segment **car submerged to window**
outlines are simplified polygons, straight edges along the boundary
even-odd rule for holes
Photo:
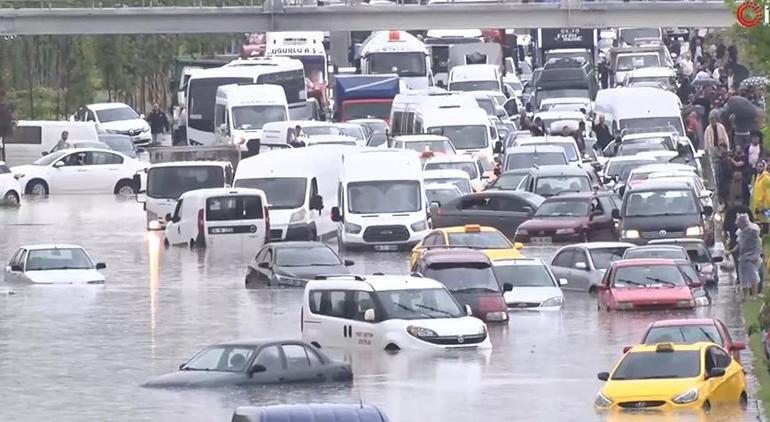
[[[499,283],[503,284],[505,303],[509,310],[560,310],[564,303],[564,296],[560,288],[568,283],[565,279],[556,280],[546,264],[537,258],[522,258],[511,260],[494,261],[494,271]]]
[[[104,263],[95,263],[82,247],[75,245],[56,244],[52,245],[30,245],[19,248],[5,268],[5,283],[46,284],[103,284],[106,278],[98,271],[107,267]]]

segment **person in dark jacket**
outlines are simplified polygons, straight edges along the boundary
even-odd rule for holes
[[[603,114],[599,114],[596,122],[593,123],[592,128],[596,138],[596,146],[602,151],[612,142],[613,138],[610,130],[605,121],[605,117]]]
[[[169,121],[165,113],[160,108],[158,103],[153,103],[153,109],[147,118],[149,124],[151,129],[152,139],[152,144],[159,144],[161,141],[160,136],[168,130],[169,126]]]
[[[533,124],[530,127],[530,131],[533,137],[534,136],[545,136],[545,132],[544,125],[540,117],[535,117]]]

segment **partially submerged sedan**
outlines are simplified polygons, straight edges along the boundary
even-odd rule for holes
[[[246,340],[248,341],[231,341],[210,346],[204,349],[187,362],[179,366],[179,370],[152,378],[142,385],[146,387],[177,388],[207,388],[229,386],[249,386],[269,384],[306,382],[337,382],[352,381],[353,375],[350,364],[334,361],[321,352],[309,345],[300,341]]]
[[[634,259],[615,262],[606,273],[602,283],[598,288],[598,308],[608,310],[647,310],[695,308],[695,298],[685,278],[676,262],[668,259]]]
[[[95,263],[82,247],[75,245],[30,245],[19,248],[5,268],[5,282],[10,283],[53,284],[104,284],[105,278],[98,270],[106,268],[105,263]]]

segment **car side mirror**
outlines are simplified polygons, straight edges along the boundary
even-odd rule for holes
[[[743,342],[739,342],[735,341],[737,342],[733,342],[731,349],[733,351],[738,351],[743,350],[746,348],[746,344]]]
[[[104,269],[107,267],[105,263],[101,262],[95,265],[95,269],[99,270]]]
[[[346,260],[348,259],[344,260],[344,265],[347,267],[352,266],[354,265],[354,261],[350,260]]]
[[[568,284],[568,280],[565,278],[559,278],[558,281],[560,286],[564,286]]]
[[[268,262],[261,262],[257,264],[258,268],[266,269],[270,269],[271,267],[270,263]]]
[[[268,370],[267,369],[264,365],[260,364],[255,364],[251,367],[250,374],[261,373],[265,372]]]
[[[588,268],[586,263],[584,262],[578,262],[573,266],[577,269],[582,270],[587,270]]]
[[[514,248],[518,250],[522,249],[524,246],[525,245],[521,242],[514,242]]]
[[[376,318],[375,310],[371,308],[365,310],[364,315],[364,320],[368,322],[373,322],[377,319]]]
[[[597,291],[605,291],[609,290],[609,287],[605,285],[597,285],[596,288]]]
[[[721,377],[725,375],[725,368],[712,368],[712,369],[708,371],[705,378],[708,379]]]
[[[503,284],[503,291],[505,292],[509,292],[513,290],[513,285],[510,283],[507,282]]]
[[[309,207],[311,210],[315,210],[320,211],[324,208],[322,196],[318,195],[314,195],[310,200],[309,203]]]
[[[711,262],[714,263],[719,263],[723,262],[723,256],[714,256],[716,257],[712,257]]]
[[[703,215],[709,217],[707,216],[711,216],[713,213],[713,207],[711,206],[704,206],[703,209]]]
[[[608,381],[609,377],[609,373],[607,372],[601,372],[597,374],[597,378],[601,381]]]
[[[343,220],[340,209],[340,208],[336,206],[331,208],[331,220],[334,222],[340,222]]]
[[[47,151],[42,151],[41,153],[41,157],[42,155],[43,157],[49,154],[48,153]]]
[[[473,314],[472,310],[470,306],[466,304],[465,307],[464,305],[465,311],[467,316],[472,316]]]
[[[615,208],[616,209],[613,209],[611,213],[612,217],[612,218],[617,220],[621,219],[620,213],[619,209]]]
[[[64,166],[64,162],[63,161],[59,161],[55,163],[54,163],[53,167],[58,169],[59,168],[63,166]]]
[[[630,349],[631,351],[632,346],[624,346],[623,349],[622,348],[624,354],[628,352]]]
[[[10,267],[10,271],[15,272],[22,272],[23,270],[21,266],[19,265],[13,265]]]

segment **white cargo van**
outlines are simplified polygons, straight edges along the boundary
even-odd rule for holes
[[[633,133],[668,131],[676,132],[680,137],[686,137],[681,114],[681,102],[677,95],[671,92],[649,87],[624,87],[600,90],[597,94],[595,105],[595,111],[604,114],[613,134],[620,135],[624,130]]]
[[[336,225],[329,218],[331,207],[337,205],[337,188],[342,154],[346,151],[356,151],[357,147],[330,145],[324,145],[311,148],[298,148],[276,151],[263,155],[251,157],[240,162],[235,177],[234,186],[238,188],[254,188],[262,190],[266,196],[271,213],[271,227],[270,240],[309,240],[324,239],[335,233]]]
[[[449,74],[448,91],[486,91],[503,92],[502,85],[502,74],[499,66],[494,64],[472,64],[453,67]]]
[[[332,220],[338,223],[337,231],[338,243],[341,250],[350,247],[374,248],[376,250],[396,250],[401,246],[414,245],[428,233],[426,202],[420,161],[412,151],[385,149],[372,149],[356,152],[343,154],[337,194],[339,205],[331,209]]]
[[[188,245],[192,247],[213,247],[242,252],[248,254],[255,254],[268,241],[269,223],[269,216],[264,193],[258,189],[230,188],[215,188],[189,191],[180,197],[174,212],[166,215],[165,245]]]
[[[487,157],[492,157],[494,148],[499,139],[497,129],[489,119],[485,111],[479,107],[448,106],[436,108],[419,108],[414,112],[415,125],[421,127],[423,133],[439,135],[449,138],[458,154],[480,154]]]
[[[67,131],[69,135],[68,141],[99,141],[95,122],[46,121],[18,121],[18,122],[12,135],[6,136],[3,140],[5,147],[6,163],[10,166],[29,164],[40,158],[43,154],[51,151],[61,137],[62,132]]]
[[[308,137],[319,136],[323,135],[336,136],[341,134],[340,130],[333,124],[329,122],[308,120],[289,120],[291,121],[274,122],[268,123],[263,126],[262,135],[263,141],[273,144],[283,143],[288,144],[294,132],[296,126],[300,126],[304,135]]]
[[[281,86],[269,84],[234,84],[219,87],[217,91],[214,117],[215,143],[220,144],[233,144],[238,146],[241,151],[250,153],[252,155],[259,153],[259,143],[262,137],[262,128],[266,123],[289,120],[289,108],[284,90]]]
[[[381,275],[369,276],[351,275],[347,276],[330,276],[308,282],[305,288],[301,316],[302,339],[318,348],[338,348],[379,351],[417,350],[490,349],[491,345],[485,323],[471,315],[469,306],[462,307],[441,283],[433,279],[399,275]]]

